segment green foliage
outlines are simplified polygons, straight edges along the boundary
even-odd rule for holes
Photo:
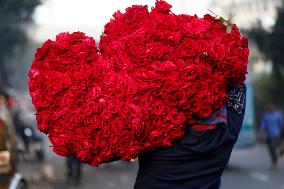
[[[271,34],[269,34],[269,40],[270,44],[269,45],[269,49],[267,55],[272,61],[274,64],[274,71],[276,74],[276,76],[280,76],[280,74],[283,78],[284,59],[284,53],[283,55],[284,49],[284,42],[283,44],[284,38],[284,8],[280,8],[282,9],[279,9],[278,18],[277,17],[276,23]]]
[[[284,109],[284,101],[283,97],[284,91],[284,78],[279,79],[279,78],[269,76],[271,75],[263,74],[263,75],[256,80],[255,80],[254,84],[255,94],[256,99],[260,100],[264,102],[264,104],[266,104],[270,102],[275,102],[273,103],[277,104]]]
[[[220,20],[221,24],[225,25],[227,28],[226,30],[228,34],[232,32],[233,22],[232,24],[233,17],[232,17],[228,19],[223,18],[225,17],[220,16],[213,12],[214,11],[208,10]]]
[[[262,28],[260,24],[256,27],[247,32],[249,36],[254,42],[257,46],[259,50],[266,60],[271,60],[272,64],[272,74],[265,74],[258,76],[254,81],[254,91],[255,109],[256,121],[260,121],[266,105],[270,102],[274,102],[280,109],[284,110],[284,100],[283,98],[284,92],[284,44],[284,7],[278,10],[278,16],[276,22],[271,31],[267,31]]]
[[[9,63],[6,68],[8,73],[9,73],[10,78],[9,83],[10,81],[11,86],[19,90],[26,91],[27,91],[28,84],[27,86],[28,80],[28,74],[27,74],[31,66],[34,56],[34,54],[36,50],[41,44],[36,43],[31,40],[29,40],[26,45],[22,48],[17,49],[13,56],[9,58],[7,58],[7,62],[9,62]]]
[[[266,107],[265,107],[268,103],[272,102],[276,104],[278,108],[284,110],[284,100],[283,96],[284,92],[284,78],[278,78],[274,76],[270,77],[272,76],[268,74],[264,74],[260,76],[254,81],[254,95],[256,120],[258,121],[261,119],[262,115],[265,110]]]
[[[253,39],[256,44],[261,52],[265,55],[267,59],[270,59],[273,63],[273,72],[277,79],[278,78],[283,78],[284,76],[284,42],[283,44],[284,38],[284,8],[280,8],[278,11],[278,16],[275,25],[272,29],[272,32],[269,32],[263,29],[260,25],[254,28],[248,32],[251,39]]]
[[[8,79],[5,61],[6,58],[12,55],[15,48],[25,45],[27,38],[25,30],[25,25],[32,21],[32,14],[36,6],[40,4],[40,0],[1,0],[0,3],[0,83],[8,84]]]

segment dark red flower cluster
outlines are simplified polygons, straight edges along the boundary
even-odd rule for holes
[[[39,129],[48,135],[56,154],[67,156],[74,155],[84,162],[94,166],[117,159],[129,160],[137,157],[141,152],[171,146],[173,141],[183,137],[186,126],[207,117],[226,103],[227,99],[227,88],[244,82],[246,76],[249,50],[247,38],[242,37],[237,27],[224,25],[220,19],[207,15],[202,18],[186,15],[176,15],[170,11],[171,5],[163,1],[158,0],[155,7],[149,12],[147,6],[134,6],[127,8],[125,13],[117,12],[113,15],[113,19],[107,24],[98,49],[93,38],[85,36],[82,32],[59,34],[55,41],[48,40],[37,51],[29,75],[30,79],[29,83],[30,93],[37,112],[36,116]],[[229,33],[227,27],[233,27]]]

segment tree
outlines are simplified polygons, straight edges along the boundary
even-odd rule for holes
[[[32,14],[35,8],[35,7],[39,5],[41,0],[0,0],[0,84],[8,85],[8,78],[5,60],[7,57],[12,55],[14,50],[18,47],[24,46],[27,40],[26,29],[25,30],[26,25],[32,21]]]
[[[277,77],[283,77],[284,59],[284,53],[283,55],[284,49],[284,42],[283,44],[284,38],[284,8],[280,8],[278,13],[278,17],[276,21],[276,23],[273,29],[272,33],[269,34],[269,49],[267,53],[268,58],[269,58],[272,60],[273,64],[273,70]]]
[[[284,42],[283,44],[284,38],[284,7],[280,8],[279,7],[277,19],[275,24],[273,27],[271,32],[269,32],[263,29],[260,25],[256,27],[249,31],[249,36],[254,40],[258,47],[261,52],[265,55],[267,59],[271,60],[273,64],[273,72],[276,78],[283,78],[284,76],[284,53],[283,55],[284,49]]]

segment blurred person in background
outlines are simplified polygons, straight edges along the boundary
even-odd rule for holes
[[[11,119],[11,121],[17,136],[17,148],[20,153],[24,159],[29,159],[33,154],[37,160],[41,162],[44,160],[44,143],[42,134],[35,128],[35,124],[33,115],[32,113],[32,117],[29,116],[31,113],[28,108],[27,104],[23,103],[25,98],[19,98],[19,91],[17,94],[19,99],[17,99],[10,95],[13,90],[9,89],[10,93],[6,92],[3,87],[0,87],[0,94],[5,98],[7,106]]]
[[[17,146],[17,139],[15,130],[12,119],[11,112],[11,105],[9,102],[10,97],[6,91],[0,86],[0,188],[8,188],[15,189],[13,188],[22,189],[27,189],[27,184],[21,175],[17,172],[19,162]]]
[[[9,96],[4,89],[0,86],[0,153],[4,152],[2,151],[8,152],[9,156],[11,155],[12,157],[11,161],[11,165],[14,169],[15,168],[18,162],[18,157],[16,145],[16,138],[15,131],[13,125],[12,119],[11,118],[10,109],[8,101]],[[0,157],[0,162],[1,160],[1,155]]]
[[[67,177],[68,181],[73,178],[75,182],[75,185],[80,185],[82,172],[82,162],[81,164],[80,160],[73,156],[71,156],[66,158],[67,170]]]
[[[33,154],[31,153],[32,151],[36,159],[41,163],[44,159],[44,140],[41,134],[37,130],[29,121],[25,114],[21,110],[17,110],[13,115],[13,119],[17,133],[17,134],[21,139],[24,145],[24,149],[22,151],[25,159],[29,158]]]
[[[278,149],[280,145],[281,139],[281,134],[283,126],[283,117],[282,112],[278,110],[273,102],[272,102],[268,104],[267,109],[263,116],[260,127],[261,131],[265,134],[266,138],[267,145],[268,147],[272,162],[272,168],[276,170],[278,159]]]
[[[25,129],[28,127],[22,122],[21,118],[21,114],[19,110],[17,110],[13,115],[13,119],[15,126],[17,134],[21,139],[23,141],[24,145],[24,152],[28,154],[29,152],[29,140],[26,134],[25,133]]]

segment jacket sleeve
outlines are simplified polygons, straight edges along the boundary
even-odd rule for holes
[[[266,117],[264,113],[262,120],[261,119],[260,130],[263,132],[267,131],[266,130],[266,118],[264,117]]]
[[[236,141],[242,126],[245,113],[246,105],[246,87],[245,85],[241,85],[230,89],[229,90],[228,92],[229,100],[226,106],[227,112],[228,127],[231,137],[233,137]]]
[[[224,108],[226,109],[227,120],[226,123],[216,126],[216,128],[211,130],[199,131],[189,130],[181,141],[180,144],[185,148],[193,152],[198,153],[205,153],[224,150],[224,152],[230,152],[238,138],[240,131],[241,130],[245,112],[246,100],[246,86],[242,85],[228,90],[229,101]]]

